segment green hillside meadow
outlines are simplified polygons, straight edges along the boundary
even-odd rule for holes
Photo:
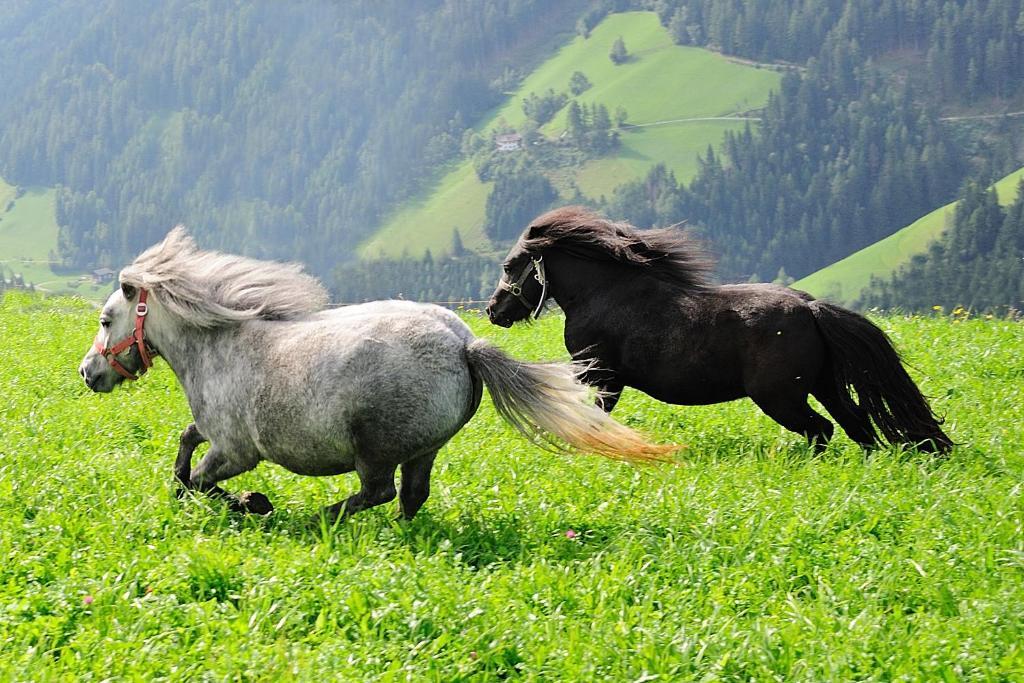
[[[734,62],[707,50],[675,45],[654,12],[631,12],[610,15],[593,30],[589,38],[576,37],[529,75],[503,105],[478,128],[489,133],[499,121],[516,127],[526,121],[521,102],[531,93],[568,91],[568,82],[574,71],[582,71],[594,85],[577,98],[581,103],[601,102],[613,113],[618,105],[627,108],[629,124],[653,124],[622,130],[620,148],[607,157],[590,160],[572,174],[559,173],[554,184],[564,189],[572,179],[588,197],[609,196],[616,186],[643,176],[656,163],[665,163],[680,180],[688,180],[697,173],[697,155],[706,152],[708,145],[718,147],[726,130],[742,130],[744,121],[714,120],[761,107],[781,78],[779,73]],[[426,192],[398,209],[372,238],[360,245],[362,258],[397,257],[404,252],[417,257],[429,247],[435,255],[449,250],[454,229],[458,229],[467,248],[486,249],[490,246],[482,230],[487,196],[492,185],[479,181],[469,160],[453,166]],[[621,36],[633,59],[616,67],[608,57],[613,42]],[[565,128],[565,109],[541,131],[550,138],[557,138]]]
[[[866,247],[835,263],[795,282],[792,286],[818,296],[849,303],[856,301],[873,277],[888,278],[901,266],[909,262],[914,255],[925,253],[931,243],[938,239],[952,218],[956,203],[952,202],[935,210],[886,238]],[[1008,205],[1015,199],[1018,185],[1024,177],[1024,167],[997,181],[995,187],[1001,204]]]
[[[78,291],[87,298],[95,298],[101,291],[90,283],[83,282],[79,273],[55,273],[48,262],[57,249],[57,226],[55,208],[55,191],[51,188],[27,188],[22,197],[17,197],[17,189],[0,178],[0,268],[5,279],[10,279],[13,274],[21,275],[26,283],[30,283],[41,291],[52,293],[67,293]],[[109,287],[104,286],[103,291],[109,291]]]
[[[960,317],[877,318],[896,342],[960,446],[946,459],[886,449],[865,455],[843,435],[819,457],[745,401],[698,408],[669,407],[628,390],[615,416],[662,442],[689,443],[676,466],[639,469],[593,457],[552,455],[529,445],[498,420],[489,402],[439,455],[431,497],[415,521],[399,523],[392,503],[331,528],[318,521],[317,510],[354,490],[355,476],[306,479],[267,464],[229,483],[230,490],[263,490],[278,507],[269,518],[236,516],[203,497],[177,500],[171,472],[179,431],[191,420],[184,397],[163,361],[140,381],[109,395],[92,395],[75,372],[95,330],[96,310],[79,300],[9,293],[0,302],[0,371],[6,399],[0,406],[0,680],[47,680],[566,680],[663,681],[692,680],[1022,680],[1024,674],[1024,410],[1018,397],[1024,370],[1019,322]],[[532,326],[503,331],[466,312],[472,327],[520,358],[563,358],[561,318],[551,315]]]

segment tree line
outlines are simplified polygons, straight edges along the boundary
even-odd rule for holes
[[[334,294],[340,303],[357,303],[381,299],[398,298],[439,303],[451,307],[462,304],[479,309],[494,290],[500,273],[500,267],[496,258],[467,253],[435,260],[429,249],[422,258],[405,257],[395,260],[383,260],[368,262],[352,262],[341,265],[334,272]]]
[[[768,100],[757,135],[749,125],[742,132],[726,134],[720,153],[709,148],[700,160],[700,172],[686,187],[656,168],[642,181],[626,184],[615,192],[608,210],[616,216],[641,217],[644,223],[664,225],[686,220],[709,240],[720,257],[719,274],[730,280],[772,279],[781,268],[794,277],[805,275],[885,236],[950,199],[967,171],[966,159],[934,118],[929,116],[905,94],[879,83],[867,84],[872,96],[851,100],[841,97],[824,73],[813,67],[807,75],[785,74],[779,91]]]
[[[655,11],[678,43],[713,47],[727,53],[759,60],[779,60],[801,64],[822,54],[821,47],[854,67],[869,59],[892,51],[916,56],[915,73],[927,87],[936,88],[943,98],[964,102],[986,95],[1005,97],[1019,89],[1019,76],[1024,68],[1024,14],[1020,0],[876,0],[868,3],[849,0],[655,0],[644,4]]]

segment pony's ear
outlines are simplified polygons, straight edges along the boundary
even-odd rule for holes
[[[136,295],[137,289],[135,286],[122,282],[121,287],[122,292],[125,299],[131,300]]]
[[[531,224],[526,230],[523,236],[524,241],[537,239],[543,235],[547,226],[545,225]]]

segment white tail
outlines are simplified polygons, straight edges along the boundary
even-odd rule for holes
[[[484,382],[500,415],[520,432],[535,442],[539,439],[556,449],[593,453],[614,459],[632,462],[664,462],[678,446],[652,444],[635,431],[617,422],[593,403],[590,390],[576,378],[578,368],[569,363],[533,363],[517,361],[484,340],[476,339],[467,345],[466,353],[469,366]]]

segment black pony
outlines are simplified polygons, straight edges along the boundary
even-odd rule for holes
[[[625,386],[632,386],[661,401],[684,405],[712,404],[749,396],[766,414],[786,428],[804,436],[821,451],[833,434],[833,425],[808,405],[807,396],[813,394],[853,440],[867,448],[886,441],[944,453],[953,445],[884,333],[865,317],[799,291],[772,284],[713,285],[706,279],[712,264],[700,247],[676,228],[639,231],[629,224],[607,221],[581,207],[563,207],[536,218],[512,248],[503,264],[504,272],[486,310],[492,323],[505,327],[539,313],[548,296],[555,300],[565,313],[565,345],[574,358],[592,363],[581,379],[600,390],[599,403],[611,412]]]

